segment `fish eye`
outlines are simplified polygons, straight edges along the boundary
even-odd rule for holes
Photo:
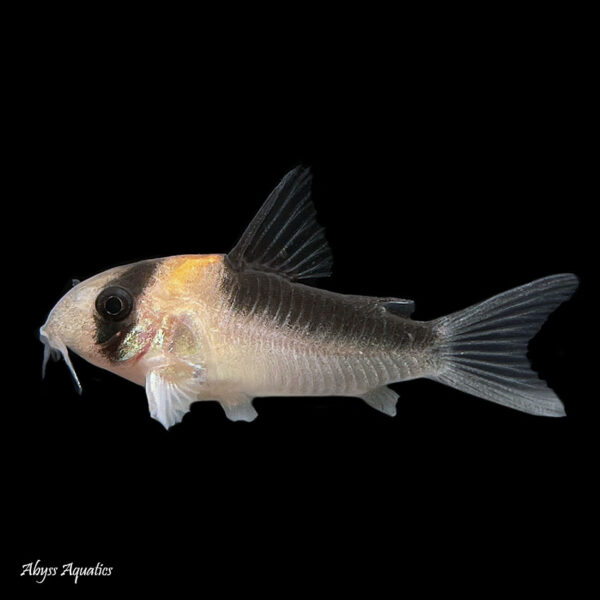
[[[133,307],[133,299],[131,293],[124,288],[117,286],[105,288],[97,297],[95,304],[97,312],[102,316],[110,320],[117,321],[123,320],[130,314]]]

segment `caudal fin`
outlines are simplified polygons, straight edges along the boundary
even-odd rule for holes
[[[565,416],[565,411],[558,397],[532,369],[526,355],[529,340],[535,335],[551,312],[570,297],[578,286],[578,278],[572,274],[560,274],[543,278],[505,292],[476,305],[436,320],[432,323],[440,341],[435,348],[440,365],[439,372],[431,378],[465,392],[527,413],[549,416]]]

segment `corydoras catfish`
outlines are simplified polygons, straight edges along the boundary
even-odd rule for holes
[[[193,401],[218,400],[229,419],[250,421],[257,417],[252,398],[272,396],[354,396],[387,415],[395,415],[398,394],[387,385],[417,378],[431,379],[493,402],[536,415],[564,416],[563,403],[530,367],[526,354],[528,343],[552,311],[571,296],[579,283],[573,274],[552,275],[518,287],[451,315],[428,321],[411,320],[414,304],[411,300],[340,294],[306,285],[299,281],[330,275],[332,256],[311,200],[311,176],[308,168],[298,167],[288,173],[269,196],[232,251],[227,254],[184,255],[148,260],[113,268],[75,285],[54,307],[39,334],[45,346],[43,371],[50,356],[65,358],[77,385],[81,389],[68,355],[68,348],[92,363],[145,387],[151,415],[167,428],[181,421]]]

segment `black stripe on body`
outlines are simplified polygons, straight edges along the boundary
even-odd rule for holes
[[[136,302],[151,281],[161,260],[146,260],[134,264],[106,284],[104,289],[115,286],[122,287],[129,291],[134,300],[134,307],[130,314],[122,321],[111,321],[104,318],[96,312],[94,318],[96,329],[96,343],[100,346],[100,350],[104,356],[113,362],[119,361],[121,354],[121,342],[133,328],[137,319]]]
[[[249,317],[260,317],[272,322],[273,327],[284,327],[302,336],[313,336],[320,341],[332,342],[349,350],[353,349],[364,352],[390,353],[404,349],[426,349],[432,342],[432,333],[428,324],[400,317],[387,311],[377,298],[339,294],[289,281],[275,274],[252,271],[235,272],[227,268],[221,285],[224,297],[228,299],[234,312]]]

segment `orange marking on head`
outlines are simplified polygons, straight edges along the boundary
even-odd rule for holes
[[[169,259],[168,264],[169,270],[168,279],[166,283],[170,293],[176,293],[182,290],[190,284],[199,280],[204,275],[205,269],[211,265],[222,262],[224,255],[186,255],[173,257]]]

